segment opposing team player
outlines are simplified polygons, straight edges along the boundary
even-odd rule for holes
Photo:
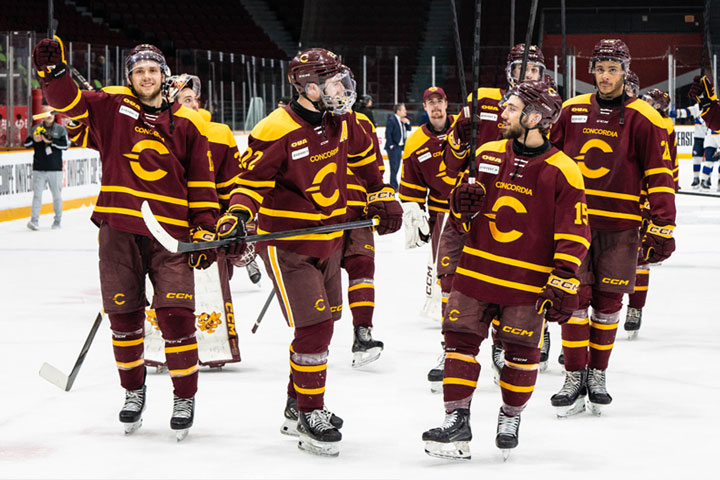
[[[140,426],[146,392],[143,353],[143,326],[145,319],[145,274],[149,273],[155,292],[152,303],[164,339],[167,362],[174,387],[174,406],[170,425],[182,440],[193,422],[198,372],[198,355],[195,331],[193,272],[189,264],[204,269],[214,260],[214,250],[189,255],[170,253],[153,239],[141,218],[140,204],[147,199],[160,221],[176,238],[197,241],[212,240],[219,208],[205,126],[197,113],[178,104],[171,106],[163,99],[163,85],[170,72],[162,52],[154,46],[143,44],[132,49],[125,62],[127,87],[109,87],[99,92],[79,90],[68,73],[62,43],[46,39],[39,42],[33,51],[33,61],[41,81],[45,96],[54,109],[86,125],[102,158],[102,185],[91,220],[99,227],[99,268],[103,307],[110,319],[113,347],[122,386],[125,390],[125,402],[119,416],[128,434]]]
[[[693,179],[691,185],[693,189],[700,189],[700,176],[702,167],[702,163],[704,155],[704,140],[709,131],[701,115],[699,104],[694,104],[689,107],[671,111],[668,115],[672,118],[692,118],[694,123],[692,155],[693,163]],[[691,101],[696,101],[696,99],[691,97]]]
[[[231,197],[229,210],[218,222],[219,238],[240,238],[248,221],[257,215],[259,233],[334,224],[345,221],[347,214],[348,169],[363,179],[367,187],[367,216],[381,220],[376,230],[381,234],[392,233],[402,226],[402,209],[394,197],[394,190],[383,183],[376,161],[372,141],[354,117],[348,114],[355,98],[355,85],[348,70],[334,53],[318,47],[300,52],[289,64],[289,78],[300,97],[286,106],[275,110],[253,128],[245,155],[248,168],[241,173]],[[300,448],[321,455],[338,455],[339,449],[341,420],[326,409],[324,404],[328,351],[335,320],[340,319],[342,299],[340,267],[344,232],[305,235],[267,242],[267,248],[261,253],[288,324],[294,328],[294,338],[290,347],[291,370],[286,411],[286,424],[295,414]],[[246,246],[240,239],[228,253],[240,255]]]
[[[502,402],[498,416],[495,445],[506,453],[518,445],[520,417],[532,394],[537,376],[545,320],[566,322],[576,308],[579,282],[576,273],[587,252],[590,239],[582,175],[577,164],[548,142],[547,131],[560,115],[561,97],[543,82],[530,81],[518,84],[508,92],[508,99],[502,115],[504,140],[489,142],[478,148],[475,155],[478,177],[475,183],[464,182],[454,189],[450,197],[451,212],[469,233],[460,258],[443,322],[446,356],[443,385],[446,416],[444,425],[423,433],[427,453],[432,456],[460,459],[470,459],[470,407],[480,370],[476,356],[492,322],[505,352],[505,362],[500,379]]]
[[[590,63],[590,71],[594,76],[597,93],[580,95],[565,102],[560,118],[551,131],[550,142],[575,160],[584,175],[592,239],[589,253],[580,268],[580,304],[570,321],[562,326],[565,378],[563,388],[550,399],[561,417],[584,411],[586,393],[593,413],[599,414],[602,406],[613,401],[606,388],[606,373],[618,326],[623,294],[633,292],[642,218],[640,211],[640,195],[643,185],[647,186],[650,222],[642,244],[644,260],[649,263],[659,262],[669,257],[675,248],[673,233],[675,222],[674,186],[669,145],[662,117],[642,99],[626,97],[624,81],[630,66],[630,52],[622,40],[601,40],[594,48]]]

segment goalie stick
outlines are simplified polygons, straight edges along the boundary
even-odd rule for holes
[[[173,237],[163,228],[155,217],[147,201],[144,201],[141,207],[142,217],[148,229],[153,236],[164,248],[173,253],[198,251],[228,246],[236,243],[236,239],[229,239],[195,243],[179,241]],[[378,218],[371,219],[299,229],[256,235],[247,235],[241,239],[247,243],[251,243],[312,234],[327,233],[376,226],[380,223]]]
[[[71,389],[93,341],[95,337],[103,317],[103,312],[100,310],[93,324],[79,355],[69,375],[66,375],[58,369],[46,362],[41,367],[39,374],[42,378],[55,385],[67,392]]]

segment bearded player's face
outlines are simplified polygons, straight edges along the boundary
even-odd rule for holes
[[[620,96],[624,87],[624,78],[625,74],[621,62],[610,60],[598,61],[595,66],[594,71],[595,80],[598,90],[599,96],[607,98],[614,98]]]
[[[134,68],[130,75],[130,82],[140,101],[145,102],[154,100],[160,95],[162,86],[163,76],[160,66],[153,62],[147,62]]]
[[[518,138],[522,135],[524,130],[521,126],[520,122],[525,105],[519,97],[512,95],[508,100],[501,115],[503,121],[502,136],[506,139],[513,139]]]

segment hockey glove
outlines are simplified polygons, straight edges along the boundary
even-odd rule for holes
[[[486,192],[484,186],[480,183],[461,183],[450,194],[449,202],[451,210],[456,216],[469,216],[473,218],[481,209],[484,203],[484,198]]]
[[[375,227],[378,234],[383,235],[395,232],[401,228],[403,223],[403,210],[399,203],[395,198],[395,190],[389,185],[383,185],[381,189],[374,192],[368,193],[367,200],[368,203],[366,211],[368,218],[378,218],[379,224]]]
[[[469,113],[469,108],[465,107],[462,114],[458,119],[455,125],[454,130],[456,133],[457,138],[460,143],[464,145],[469,145],[471,141],[472,135],[472,120]]]
[[[672,225],[659,226],[651,221],[643,238],[642,248],[644,260],[648,263],[657,263],[669,258],[676,248],[673,236],[674,226]]]
[[[207,250],[190,252],[188,259],[188,263],[190,267],[203,270],[208,268],[217,258],[217,253],[215,249],[211,249]],[[190,233],[192,242],[195,243],[212,241],[216,239],[215,234],[212,232],[201,227],[191,229]]]
[[[402,205],[404,211],[403,216],[403,222],[405,233],[405,248],[408,249],[419,247],[427,243],[430,239],[430,228],[427,217],[421,210],[419,204],[415,202],[404,202]]]
[[[718,100],[717,99],[714,88],[710,79],[706,76],[695,76],[692,84],[688,93],[689,97],[692,102],[697,102],[703,115],[713,102]]]
[[[233,263],[239,260],[247,249],[247,244],[243,238],[247,235],[246,222],[250,219],[250,215],[248,211],[240,208],[232,208],[220,217],[217,224],[217,235],[220,240],[232,239],[236,242],[226,247],[226,253],[229,260]]]
[[[579,281],[573,278],[565,279],[552,274],[540,293],[536,302],[536,307],[539,315],[545,312],[546,320],[562,324],[566,322],[571,318],[574,311],[578,309],[578,297],[577,293],[579,285]]]
[[[48,77],[57,78],[63,75],[67,69],[65,58],[63,45],[59,38],[55,35],[54,39],[44,39],[37,43],[33,50],[32,57],[33,65],[36,70],[39,77],[44,78]]]

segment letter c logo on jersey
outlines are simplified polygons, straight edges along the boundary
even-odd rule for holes
[[[594,138],[587,141],[582,147],[578,155],[573,158],[578,160],[578,165],[584,177],[594,179],[600,178],[607,174],[610,170],[608,168],[602,167],[594,169],[588,167],[585,162],[586,153],[595,148],[599,149],[602,153],[613,153],[612,147],[608,143],[600,139]]]
[[[497,241],[503,243],[509,243],[515,241],[521,237],[523,233],[514,229],[506,232],[501,231],[496,224],[496,215],[500,208],[504,207],[508,207],[518,213],[527,213],[526,209],[520,200],[514,197],[508,196],[501,196],[496,201],[492,208],[492,213],[485,214],[488,219],[490,220],[488,225],[492,236]]]
[[[148,181],[156,181],[162,179],[168,172],[162,169],[150,170],[143,168],[139,160],[140,154],[147,149],[155,151],[161,155],[165,155],[169,154],[169,151],[165,145],[159,141],[150,139],[146,139],[138,142],[132,147],[131,153],[123,154],[126,157],[132,159],[130,162],[130,167],[134,174],[143,180]]]
[[[339,191],[337,187],[329,198],[320,192],[321,185],[323,181],[328,175],[335,174],[337,171],[337,163],[329,163],[317,172],[312,182],[312,186],[306,189],[306,192],[311,193],[312,199],[319,205],[323,207],[327,207],[336,203],[339,197]]]

